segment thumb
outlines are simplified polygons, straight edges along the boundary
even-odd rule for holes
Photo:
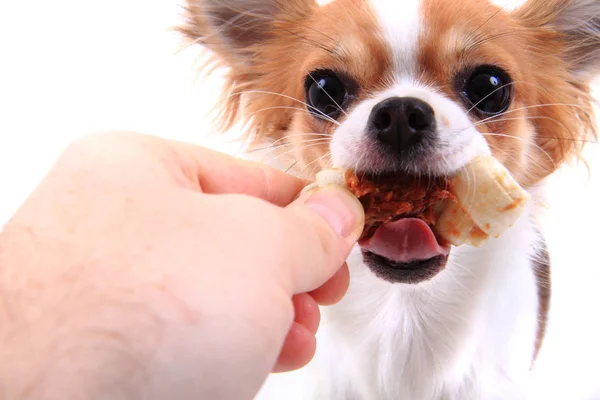
[[[285,212],[290,214],[297,221],[296,225],[300,231],[309,226],[311,231],[299,236],[305,238],[307,242],[299,244],[308,252],[321,252],[302,257],[305,262],[292,262],[292,269],[293,289],[295,293],[308,292],[317,288],[325,283],[342,267],[352,248],[362,233],[365,218],[363,207],[356,197],[346,190],[337,186],[332,185],[315,189],[304,194],[286,208]]]

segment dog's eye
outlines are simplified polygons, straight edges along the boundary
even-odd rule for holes
[[[306,99],[309,109],[313,114],[322,116],[324,115],[335,118],[342,112],[342,106],[346,97],[347,93],[345,86],[339,78],[329,71],[324,73],[312,74],[306,78]]]
[[[474,71],[465,83],[463,94],[473,106],[480,111],[487,114],[498,114],[506,111],[510,104],[511,96],[511,82],[507,75],[499,69],[494,67],[480,67]]]

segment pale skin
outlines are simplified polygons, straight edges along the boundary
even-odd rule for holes
[[[271,371],[293,370],[306,364],[314,355],[319,317],[318,304],[332,304],[340,300],[348,287],[349,273],[344,262],[363,229],[364,214],[358,201],[342,189],[329,187],[295,198],[306,182],[257,164],[241,161],[207,149],[132,133],[114,133],[85,137],[70,146],[0,234],[0,398],[11,399],[251,399]]]

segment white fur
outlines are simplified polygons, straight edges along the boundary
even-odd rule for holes
[[[381,0],[369,0],[370,3],[380,25],[383,38],[389,43],[389,47],[393,52],[393,65],[398,77],[405,79],[413,79],[416,72],[417,62],[416,58],[418,41],[421,32],[422,26],[421,0],[403,0],[399,1]]]

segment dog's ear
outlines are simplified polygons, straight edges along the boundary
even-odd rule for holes
[[[315,0],[186,0],[186,24],[178,29],[190,40],[208,50],[212,53],[199,68],[202,74],[210,73],[214,68],[225,67],[224,84],[221,99],[216,106],[216,129],[225,132],[237,121],[240,114],[244,114],[244,130],[253,136],[272,135],[272,131],[283,131],[290,119],[290,113],[285,111],[283,105],[290,109],[295,103],[283,104],[281,99],[292,98],[296,94],[289,92],[291,80],[288,75],[294,69],[289,67],[294,61],[290,56],[302,36],[299,31],[318,6]],[[277,93],[282,96],[265,95],[268,93]],[[276,98],[278,103],[274,104]]]
[[[536,88],[536,106],[527,112],[537,133],[531,157],[532,161],[531,175],[537,178],[546,176],[554,171],[564,162],[576,155],[580,160],[585,144],[590,140],[595,140],[597,133],[591,86],[593,81],[600,73],[600,0],[528,0],[525,4],[516,10],[513,15],[517,18],[521,27],[518,34],[528,55],[529,79]]]
[[[190,39],[201,44],[215,53],[231,66],[243,66],[252,62],[256,49],[270,40],[273,36],[278,34],[277,25],[283,22],[292,22],[307,16],[315,5],[314,0],[187,0],[187,23],[180,30]]]
[[[527,27],[541,30],[546,34],[550,42],[559,42],[560,56],[570,69],[571,74],[579,79],[588,80],[600,73],[600,0],[530,0],[516,12],[524,22]]]

